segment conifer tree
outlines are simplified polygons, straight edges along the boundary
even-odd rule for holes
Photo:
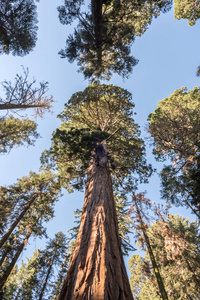
[[[21,254],[25,247],[31,235],[33,230],[32,226],[33,226],[32,222],[30,222],[25,229],[24,233],[24,237],[17,247],[15,252],[13,256],[11,257],[11,261],[6,263],[6,266],[3,265],[2,268],[2,273],[0,279],[0,293],[4,294],[3,293],[3,290],[2,290],[6,282],[14,267]],[[38,221],[37,219],[36,222]]]
[[[14,111],[17,110],[21,110],[29,108],[35,108],[35,114],[41,116],[43,115],[45,111],[50,110],[51,104],[53,101],[52,96],[49,97],[45,95],[48,90],[48,82],[39,82],[39,86],[35,86],[36,80],[29,81],[29,70],[24,68],[23,69],[23,74],[16,74],[14,84],[10,81],[5,80],[1,83],[4,91],[5,96],[0,98],[0,110],[10,110]]]
[[[128,1],[110,0],[91,0],[88,9],[82,9],[85,0],[65,0],[65,4],[58,7],[60,23],[65,24],[70,24],[76,19],[79,21],[73,35],[69,35],[66,42],[66,48],[59,52],[62,58],[67,57],[70,62],[77,60],[79,67],[79,71],[83,72],[85,78],[98,79],[104,78],[109,79],[113,73],[117,73],[123,77],[127,77],[132,70],[137,61],[131,54],[131,46],[136,36],[142,35],[146,30],[151,22],[153,17],[157,17],[161,11],[165,12],[170,9],[172,0],[152,0],[142,1],[132,0]]]
[[[12,274],[12,278],[5,284],[4,289],[3,299],[33,300],[36,299],[50,299],[53,293],[54,285],[56,278],[60,276],[60,274],[57,274],[57,268],[63,263],[64,257],[67,265],[67,256],[64,255],[66,251],[68,244],[65,236],[62,232],[58,232],[53,239],[49,239],[46,246],[44,250],[39,249],[34,252],[32,257],[29,260],[28,258],[26,263],[22,262],[20,267],[18,271]],[[68,262],[70,257],[68,255]]]
[[[15,55],[23,56],[29,53],[34,47],[36,43],[37,37],[37,17],[36,6],[33,0],[26,0],[22,1],[18,0],[1,0],[0,3],[0,54],[7,54],[11,53]]]
[[[21,118],[23,119],[16,118],[10,115],[9,116],[1,118],[0,121],[0,154],[5,154],[10,152],[13,148],[17,146],[28,145],[34,145],[35,139],[39,138],[39,135],[36,130],[37,126],[37,125],[34,121],[27,118]]]
[[[49,209],[52,204],[52,207],[58,199],[60,193],[60,189],[55,175],[49,171],[38,174],[30,171],[29,177],[25,176],[21,179],[15,184],[8,187],[1,187],[1,196],[4,200],[2,203],[2,208],[3,208],[1,212],[5,219],[3,226],[4,224],[4,231],[0,240],[0,249],[18,225],[26,216],[30,210],[32,214],[34,210],[38,214],[44,211]],[[7,212],[7,217],[5,217],[5,209]]]
[[[66,252],[62,258],[62,262],[60,265],[60,266],[56,280],[51,284],[52,288],[52,291],[50,296],[49,296],[51,300],[57,300],[59,296],[62,286],[68,270],[70,263],[72,254],[75,247],[75,241],[68,241],[67,246]]]
[[[156,259],[155,254],[152,247],[150,239],[148,235],[148,224],[144,222],[144,218],[146,219],[149,224],[149,222],[147,212],[145,214],[145,210],[151,207],[151,204],[148,198],[147,200],[142,194],[134,195],[133,193],[133,204],[131,208],[131,212],[134,217],[134,226],[136,230],[140,242],[146,250],[149,256],[153,271],[154,272],[159,291],[158,295],[160,295],[160,298],[164,300],[168,300],[168,296],[165,287]],[[139,233],[141,231],[142,235]],[[147,263],[145,266],[147,267]]]
[[[24,75],[16,74],[14,86],[10,81],[3,81],[2,84],[5,95],[4,97],[0,97],[0,111],[5,112],[10,114],[5,116],[0,117],[0,154],[7,153],[11,151],[13,147],[17,146],[26,145],[34,145],[35,139],[39,137],[39,135],[36,130],[37,125],[34,121],[27,118],[15,118],[13,114],[22,110],[30,108],[34,110],[35,115],[42,117],[45,112],[50,110],[53,100],[51,96],[49,97],[45,95],[48,90],[48,82],[40,82],[39,86],[35,86],[36,80],[29,81],[28,77],[29,71],[24,69]]]
[[[200,194],[199,190],[200,180],[200,125],[200,90],[197,86],[192,90],[188,91],[184,88],[177,90],[167,98],[159,102],[158,107],[149,117],[149,131],[153,137],[154,141],[154,147],[153,152],[155,155],[157,160],[170,159],[172,164],[165,166],[161,172],[162,186],[162,196],[168,201],[177,205],[187,205],[200,219]]]
[[[13,268],[31,236],[35,237],[37,236],[41,237],[47,234],[46,233],[43,223],[51,219],[54,215],[54,204],[59,194],[59,189],[56,182],[54,182],[54,175],[45,173],[39,176],[36,174],[32,174],[32,180],[23,178],[18,187],[14,186],[16,201],[15,211],[12,211],[7,221],[8,225],[8,229],[5,233],[1,240],[3,245],[1,249],[1,253],[5,260],[2,260],[0,282],[1,291],[5,284]],[[27,198],[30,205],[31,192],[34,200],[27,210]],[[25,213],[19,214],[20,209],[25,210]],[[34,196],[36,190],[37,198],[36,200]],[[21,201],[21,197],[24,199],[19,203],[19,197]],[[22,195],[25,190],[26,194]],[[16,218],[18,222],[14,222]],[[39,189],[41,191],[37,193]],[[24,206],[23,200],[24,200],[25,204]]]
[[[198,223],[194,222],[189,223],[189,220],[177,215],[168,215],[167,220],[161,221],[155,221],[148,231],[148,235],[151,241],[151,244],[165,284],[169,299],[171,300],[176,299],[198,299],[200,294],[199,283],[200,278],[199,267],[199,242]],[[145,299],[160,300],[161,298],[157,292],[155,281],[155,275],[151,266],[149,254],[146,252],[144,259],[138,255],[133,255],[129,262],[130,271],[132,275],[130,279],[134,294],[141,300]]]
[[[50,151],[43,155],[43,162],[47,164],[49,155],[57,165],[61,183],[69,190],[83,188],[87,176],[87,181],[85,189],[85,195],[80,226],[75,248],[66,278],[59,299],[82,299],[92,294],[95,299],[132,299],[128,278],[123,260],[113,193],[113,187],[115,191],[120,190],[118,180],[122,181],[127,190],[132,190],[136,185],[138,180],[145,181],[151,172],[151,168],[147,166],[144,157],[144,143],[139,137],[139,130],[132,118],[132,109],[131,94],[120,88],[112,85],[94,84],[84,90],[73,95],[66,106],[65,110],[59,115],[63,122],[60,127],[53,135],[53,142]],[[112,185],[111,175],[113,179]]]
[[[191,0],[174,0],[174,15],[176,19],[188,19],[188,24],[191,26],[195,24],[196,22],[200,17],[200,5],[199,1]]]
[[[20,267],[16,273],[12,275],[12,273],[9,278],[9,279],[6,283],[4,289],[4,293],[3,295],[4,299],[11,299],[15,300],[20,299],[29,300],[33,299],[34,295],[34,290],[36,290],[40,284],[38,280],[37,275],[39,271],[39,267],[41,263],[41,250],[35,250],[31,258],[26,260],[28,261],[25,264],[22,260]],[[10,289],[10,285],[15,287],[14,288]]]

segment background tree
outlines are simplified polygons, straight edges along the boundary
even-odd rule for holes
[[[85,78],[104,78],[109,79],[113,73],[116,73],[127,78],[133,67],[138,61],[130,54],[131,50],[131,46],[136,36],[139,36],[145,32],[151,22],[153,17],[157,17],[161,12],[169,11],[172,1],[151,1],[120,1],[118,0],[104,1],[91,0],[88,10],[82,11],[84,1],[65,0],[65,5],[58,7],[60,23],[65,24],[70,24],[76,19],[79,21],[73,35],[69,35],[66,42],[66,48],[59,52],[62,58],[67,57],[71,63],[76,59],[79,66],[79,71],[83,72]]]
[[[160,296],[158,287],[155,276],[153,273],[153,270],[150,261],[151,260],[146,258],[148,257],[143,258],[143,257],[137,254],[134,254],[129,260],[129,268],[131,276],[130,277],[130,281],[131,289],[133,293],[134,299],[139,300],[145,299],[149,298],[153,300],[159,300],[163,299]]]
[[[138,180],[145,181],[151,172],[151,168],[147,166],[144,157],[144,147],[143,142],[139,137],[139,130],[132,117],[132,108],[131,95],[127,91],[112,85],[99,85],[93,84],[83,91],[73,95],[60,116],[63,121],[60,128],[54,133],[52,146],[49,152],[43,156],[43,162],[47,164],[49,155],[57,165],[61,184],[69,189],[79,189],[83,187],[87,174],[88,178],[85,191],[85,196],[80,227],[70,266],[60,295],[60,299],[76,297],[87,297],[92,289],[95,296],[104,299],[108,297],[115,299],[122,297],[127,300],[132,298],[127,275],[123,260],[118,230],[117,219],[114,201],[111,178],[112,173],[115,191],[120,190],[118,180],[122,181],[127,190],[135,187]],[[110,169],[112,163],[114,171]]]
[[[148,231],[148,235],[151,241],[152,246],[155,253],[156,260],[163,278],[165,284],[169,299],[196,299],[200,296],[199,281],[200,277],[199,276],[199,242],[198,223],[194,222],[189,223],[189,220],[177,215],[168,215],[167,221],[158,221],[153,224]],[[129,262],[130,271],[132,275],[130,279],[134,295],[138,295],[136,299],[144,299],[149,298],[155,300],[161,299],[157,292],[155,282],[155,275],[153,271],[147,251],[144,258],[143,258],[138,255],[133,255]]]
[[[39,218],[33,217],[28,223],[26,219],[20,225],[13,236],[14,239],[15,237],[15,242],[16,244],[14,248],[11,249],[13,250],[9,253],[10,255],[6,257],[1,267],[0,286],[1,298],[3,293],[3,288],[11,273],[14,267],[22,252],[25,248],[30,237],[33,233],[33,232],[41,236],[45,233],[44,229],[41,225],[41,221],[39,224]]]
[[[36,130],[37,125],[34,121],[27,118],[15,118],[12,114],[28,108],[33,108],[36,116],[42,117],[45,111],[50,111],[51,105],[53,101],[52,96],[49,97],[45,95],[48,90],[48,82],[40,82],[39,86],[35,86],[36,80],[34,79],[31,81],[28,80],[28,69],[24,70],[24,74],[22,75],[16,74],[14,86],[10,81],[5,81],[1,84],[5,93],[5,97],[3,98],[0,97],[0,110],[9,111],[9,115],[4,116],[0,117],[0,153],[6,153],[10,152],[12,148],[16,146],[27,145],[34,145],[35,139],[39,137],[39,135]]]
[[[15,205],[10,212],[9,216],[6,221],[5,232],[1,239],[2,246],[1,251],[2,258],[1,261],[1,266],[0,287],[2,289],[19,257],[31,236],[37,236],[41,237],[45,235],[45,229],[43,223],[49,221],[54,215],[54,202],[58,199],[59,191],[58,185],[54,181],[53,174],[44,174],[31,174],[31,180],[27,178],[22,178],[21,183],[20,180],[18,186],[13,186],[6,192],[5,190],[6,198],[9,193],[12,197]],[[32,193],[32,199],[30,198]]]
[[[1,187],[2,206],[2,210],[1,212],[5,220],[1,227],[4,227],[4,231],[0,240],[0,248],[4,244],[15,229],[19,224],[26,216],[29,212],[29,209],[33,215],[33,211],[38,214],[47,210],[57,201],[60,194],[60,189],[55,175],[52,172],[49,171],[38,174],[30,171],[29,177],[25,176],[21,179],[15,184],[8,187]]]
[[[185,1],[178,0],[174,0],[174,17],[179,20],[182,19],[187,19],[188,21],[188,25],[192,26],[196,24],[196,22],[200,17],[200,5],[199,1],[191,0],[183,0]],[[200,76],[200,66],[198,66],[196,74],[198,76]]]
[[[67,244],[66,236],[61,232],[60,232],[56,234],[54,239],[50,239],[47,244],[46,248],[42,252],[40,268],[38,275],[38,282],[40,282],[40,288],[36,287],[35,291],[35,295],[32,299],[36,298],[41,300],[45,297],[46,297],[50,298],[51,292],[52,283],[51,281],[53,276],[53,282],[55,281],[54,277],[55,277],[54,273],[58,267],[62,264],[65,253],[66,252]]]
[[[45,95],[48,90],[48,82],[39,82],[39,86],[35,86],[36,80],[29,81],[28,77],[29,73],[28,69],[23,68],[23,74],[16,74],[14,86],[11,82],[6,80],[1,83],[6,97],[2,98],[0,96],[0,110],[10,110],[14,111],[17,110],[21,110],[29,108],[34,108],[36,115],[42,116],[46,110],[50,110],[51,104],[53,101],[52,96],[49,97]]]
[[[67,241],[65,236],[62,232],[58,232],[53,239],[49,239],[46,246],[44,250],[36,250],[31,258],[27,259],[26,263],[21,262],[21,266],[18,271],[13,274],[11,279],[7,282],[4,288],[4,292],[3,299],[17,299],[30,300],[39,299],[50,298],[52,293],[53,285],[59,275],[57,273],[57,269],[63,262],[63,258],[66,251],[67,245]]]
[[[51,300],[55,300],[58,299],[62,286],[68,270],[70,263],[72,254],[75,247],[75,241],[69,242],[68,240],[67,244],[67,248],[65,254],[61,257],[62,261],[62,263],[60,263],[58,274],[56,280],[51,284],[52,288],[51,295],[49,296]]]
[[[183,0],[185,1],[178,0],[174,0],[174,15],[176,19],[187,19],[190,26],[194,25],[196,22],[196,20],[200,18],[200,5],[199,1],[191,0]]]
[[[133,225],[135,229],[136,233],[137,238],[138,236],[138,241],[146,251],[148,253],[153,271],[155,275],[157,286],[157,295],[159,295],[161,299],[166,300],[164,299],[168,300],[168,294],[167,294],[163,279],[161,275],[160,269],[156,261],[155,253],[154,253],[149,236],[148,237],[149,217],[148,213],[149,215],[148,209],[150,209],[152,205],[150,202],[150,200],[145,198],[143,194],[134,195],[133,193],[133,203],[131,207],[130,208],[131,215],[133,216]],[[148,266],[145,262],[145,266],[147,267]]]
[[[36,6],[33,0],[27,0],[23,1],[17,0],[1,0],[0,3],[0,54],[4,53],[7,54],[11,53],[15,55],[23,56],[29,53],[34,47],[36,43],[37,37],[37,17]]]
[[[34,145],[35,139],[39,138],[39,135],[36,130],[37,126],[37,125],[34,121],[27,118],[21,118],[23,119],[16,118],[10,115],[9,116],[1,118],[0,121],[0,153],[2,154],[9,153],[13,148],[17,146],[28,145]]]
[[[158,160],[163,160],[170,159],[172,164],[164,167],[161,173],[162,185],[162,197],[177,205],[186,205],[191,208],[193,212],[199,217],[200,207],[200,194],[199,192],[200,178],[199,174],[200,170],[200,134],[200,90],[196,86],[194,89],[189,91],[189,92],[184,88],[177,90],[167,98],[159,102],[158,107],[149,117],[149,131],[153,137],[154,141],[154,147],[153,152]]]

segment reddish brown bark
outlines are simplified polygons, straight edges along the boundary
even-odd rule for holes
[[[73,253],[71,263],[59,297],[60,300],[132,300],[133,298],[126,270],[123,259],[121,248],[121,244],[118,231],[117,217],[113,195],[111,176],[107,166],[105,157],[98,159],[98,163],[92,163],[88,176],[88,181],[86,187],[83,209],[80,226],[75,249]]]

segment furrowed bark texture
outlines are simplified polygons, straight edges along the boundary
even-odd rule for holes
[[[122,255],[120,237],[119,239],[117,218],[113,194],[111,176],[107,166],[108,164],[106,155],[99,156],[97,151],[96,163],[92,163],[89,171],[85,194],[83,209],[80,226],[75,249],[73,253],[71,263],[59,297],[60,300],[132,300],[133,298],[129,282]]]

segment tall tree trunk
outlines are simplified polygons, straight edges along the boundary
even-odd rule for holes
[[[60,300],[125,300],[132,300],[133,298],[125,266],[121,249],[121,244],[119,236],[117,218],[113,194],[111,176],[108,167],[108,161],[106,152],[101,148],[105,148],[101,145],[97,145],[95,158],[92,162],[88,174],[88,180],[86,186],[84,202],[80,226],[75,248],[72,257],[71,263],[59,297]]]
[[[157,265],[153,251],[150,243],[149,238],[146,232],[146,230],[144,226],[144,223],[142,219],[140,211],[138,207],[136,198],[134,197],[133,197],[138,217],[140,221],[142,231],[147,247],[151,262],[156,278],[160,293],[163,300],[168,300],[168,298],[164,285],[159,269]]]
[[[14,242],[12,240],[12,244],[9,246],[7,246],[3,249],[1,249],[5,251],[3,252],[0,260],[0,268],[3,263],[5,259],[12,250],[13,248],[12,247]]]
[[[14,104],[6,103],[8,104],[4,103],[6,104],[0,104],[0,110],[16,109],[25,109],[30,108],[45,107],[46,105],[42,103],[34,104]]]
[[[2,237],[0,241],[0,249],[3,245],[7,240],[12,232],[18,224],[28,210],[33,203],[37,197],[37,195],[34,195],[32,199],[25,207],[21,213],[11,225],[9,229],[7,231]]]
[[[51,261],[50,262],[46,277],[39,297],[39,300],[42,300],[43,295],[47,284],[47,282],[49,278],[49,276],[51,272],[54,260],[56,256],[56,251]]]
[[[31,227],[30,227],[26,236],[21,244],[18,249],[11,262],[7,268],[4,272],[1,278],[0,279],[0,291],[2,291],[2,289],[8,278],[19,257],[20,255],[27,243],[29,238],[30,238],[32,231]],[[0,296],[1,298],[1,294]]]
[[[95,40],[97,53],[98,63],[101,64],[102,62],[102,0],[91,0],[92,13],[93,19],[94,28],[95,36]]]

